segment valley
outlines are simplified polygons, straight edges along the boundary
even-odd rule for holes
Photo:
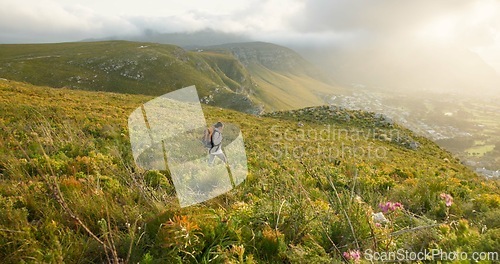
[[[470,98],[455,94],[438,94],[430,92],[396,92],[390,93],[382,90],[372,89],[360,84],[352,84],[353,94],[349,96],[337,96],[331,97],[329,103],[333,105],[338,105],[350,109],[357,109],[384,114],[395,122],[405,126],[418,134],[433,140],[442,147],[450,151],[465,164],[487,177],[500,177],[500,105],[496,99]]]

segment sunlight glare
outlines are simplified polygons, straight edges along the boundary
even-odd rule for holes
[[[455,35],[456,25],[457,23],[455,17],[451,16],[444,16],[433,20],[427,24],[419,31],[417,35],[425,40],[434,42],[443,43],[448,43],[454,40]]]

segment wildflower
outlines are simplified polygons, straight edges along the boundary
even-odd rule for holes
[[[248,208],[248,206],[245,202],[241,201],[237,201],[239,202],[234,203],[232,206],[233,209],[238,210],[244,210]]]
[[[356,196],[355,199],[356,202],[360,204],[364,204],[364,203],[361,197],[360,196]]]
[[[379,204],[379,208],[381,209],[383,213],[386,213],[390,211],[394,211],[398,209],[402,209],[403,207],[403,205],[401,203],[397,202],[395,203],[391,202],[387,202],[384,204]]]
[[[445,193],[441,193],[440,195],[441,199],[443,199],[445,201],[445,205],[448,207],[450,207],[453,203],[453,197],[450,195]]]
[[[356,263],[360,261],[361,255],[359,250],[351,250],[343,253],[344,258],[347,260],[351,260],[355,262]]]
[[[389,220],[387,220],[382,212],[378,212],[380,213],[373,213],[372,216],[374,222],[380,224],[384,224],[389,222]]]

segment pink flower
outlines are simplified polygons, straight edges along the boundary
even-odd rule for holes
[[[391,202],[387,202],[384,204],[379,204],[379,208],[383,211],[381,212],[385,213],[390,211],[394,211],[398,209],[402,209],[403,207],[403,205],[401,203],[397,202],[395,203]]]
[[[389,202],[384,204],[379,204],[379,208],[381,209],[383,213],[385,213],[389,211]]]
[[[441,193],[439,197],[445,201],[445,205],[448,207],[450,207],[453,203],[453,197],[451,195],[443,193]]]
[[[361,259],[361,255],[359,250],[349,250],[351,251],[344,252],[343,255],[346,260],[351,260],[357,263]]]

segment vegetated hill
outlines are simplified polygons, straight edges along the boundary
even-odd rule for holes
[[[313,77],[322,77],[318,69],[304,59],[296,52],[288,48],[271,43],[259,42],[247,42],[245,43],[234,43],[205,47],[205,49],[210,50],[228,51],[241,61],[247,67],[254,64],[259,64],[270,70],[286,74],[301,74]]]
[[[235,57],[248,69],[257,85],[255,87],[256,99],[264,104],[268,109],[275,110],[293,109],[317,105],[322,105],[326,102],[325,98],[334,94],[349,93],[337,85],[326,75],[324,70],[317,68],[294,51],[288,48],[270,43],[258,42],[248,42],[246,43],[234,43],[208,47],[203,48],[206,50],[231,54]]]
[[[258,113],[265,109],[289,109],[320,104],[324,104],[323,97],[338,92],[318,79],[310,71],[311,66],[292,51],[272,45],[273,50],[265,49],[269,44],[255,46],[254,50],[265,53],[267,58],[254,61],[247,67],[249,56],[243,58],[227,52],[223,53],[188,51],[176,46],[162,44],[119,41],[108,41],[104,42],[90,42],[46,44],[0,45],[0,77],[42,85],[79,89],[150,95],[161,95],[185,86],[196,85],[204,103],[251,113]],[[274,56],[281,66],[270,67]]]
[[[411,252],[438,249],[448,252],[498,252],[500,229],[500,191],[498,181],[487,181],[479,177],[429,140],[417,136],[380,115],[359,111],[349,111],[336,107],[319,107],[272,113],[261,117],[209,106],[202,106],[209,123],[219,120],[238,125],[244,135],[249,171],[246,181],[227,193],[201,204],[185,208],[179,207],[168,171],[142,171],[133,163],[126,120],[132,111],[153,97],[146,96],[47,88],[0,79],[0,257],[3,263],[36,262],[66,262],[70,263],[118,261],[130,263],[201,262],[278,263],[328,263],[355,259],[358,249],[363,260],[365,250],[376,252],[394,252],[401,249]]]
[[[150,43],[142,43],[119,41],[106,42],[14,45],[1,45],[0,52],[0,77],[55,87],[68,87],[76,89],[106,91],[135,94],[160,95],[187,86],[196,85],[201,97],[205,97],[204,102],[235,109],[240,111],[256,113],[260,111],[259,107],[251,101],[246,93],[237,93],[226,86],[224,73],[212,68],[202,57],[176,46]]]

